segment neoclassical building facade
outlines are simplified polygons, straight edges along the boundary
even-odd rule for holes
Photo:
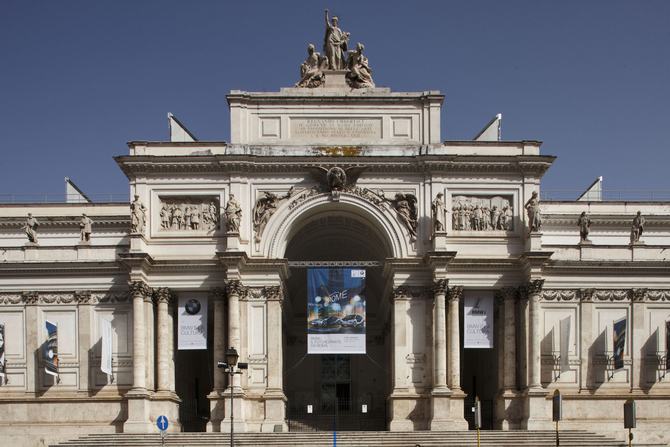
[[[633,396],[637,404],[638,441],[670,442],[667,428],[670,415],[670,377],[666,377],[666,321],[670,320],[670,208],[661,202],[540,201],[535,194],[555,157],[541,154],[539,141],[500,141],[491,125],[473,141],[440,141],[440,113],[444,96],[436,91],[406,93],[352,83],[347,71],[326,71],[299,87],[260,93],[233,90],[227,97],[231,113],[231,142],[199,142],[172,116],[170,142],[133,141],[116,161],[130,182],[130,203],[0,204],[0,324],[4,325],[5,377],[0,384],[0,439],[4,445],[36,445],[94,432],[157,433],[156,418],[165,414],[173,431],[229,431],[232,387],[236,431],[257,432],[288,431],[291,409],[324,399],[328,392],[353,403],[341,412],[352,411],[362,402],[384,415],[383,430],[468,430],[471,398],[487,403],[488,429],[551,429],[551,396],[557,388],[563,396],[563,428],[589,430],[624,438],[622,403]],[[307,354],[307,267],[355,266],[367,269],[366,354],[339,355]],[[468,324],[463,301],[474,295],[492,298],[491,348],[474,349],[463,346]],[[194,297],[207,305],[205,349],[179,349],[179,302]],[[58,324],[58,377],[47,373],[45,319]],[[229,382],[217,365],[232,345],[249,368]],[[112,324],[112,375],[102,372],[102,318]],[[627,323],[622,365],[614,365],[613,324],[625,317]],[[81,234],[82,213],[92,220],[90,240]],[[27,213],[37,221],[33,243],[27,236]]]

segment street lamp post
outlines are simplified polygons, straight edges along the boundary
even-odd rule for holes
[[[229,384],[231,392],[230,416],[231,424],[231,430],[230,447],[234,447],[234,417],[233,404],[234,394],[233,379],[235,374],[242,374],[242,370],[248,369],[248,364],[240,362],[239,364],[237,363],[239,356],[234,347],[230,347],[226,354],[226,362],[218,362],[218,368],[222,368],[224,373],[229,374],[230,378]],[[237,364],[237,370],[234,368]]]

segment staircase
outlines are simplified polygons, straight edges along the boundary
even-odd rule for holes
[[[337,445],[341,447],[414,447],[417,443],[423,447],[477,447],[477,435],[475,431],[453,431],[447,432],[418,431],[414,432],[337,432]],[[124,434],[88,435],[75,440],[64,442],[52,447],[147,447],[154,446],[193,447],[226,446],[230,445],[230,435],[223,433],[170,433],[163,441],[160,434]],[[235,434],[234,443],[236,447],[269,447],[280,446],[303,447],[326,447],[333,446],[333,432],[292,432],[290,433],[243,433]],[[480,435],[481,446],[492,447],[514,446],[519,447],[547,447],[556,446],[556,431],[483,431]],[[610,438],[585,431],[568,430],[559,432],[560,447],[623,447],[629,444]]]

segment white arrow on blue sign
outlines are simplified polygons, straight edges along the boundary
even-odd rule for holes
[[[163,431],[167,430],[168,426],[169,425],[168,420],[165,416],[162,415],[158,417],[157,421],[157,425],[160,430]]]

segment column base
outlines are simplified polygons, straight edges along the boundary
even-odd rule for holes
[[[237,386],[234,391],[233,406],[232,408],[233,412],[233,428],[236,433],[242,433],[247,432],[247,426],[245,414],[245,394],[240,387],[238,392]],[[220,425],[220,431],[224,433],[230,433],[231,429],[231,420],[230,416],[231,410],[230,390],[222,395],[222,400],[224,404],[225,416]]]
[[[510,430],[521,429],[521,423],[524,417],[525,402],[523,398],[522,393],[516,390],[504,390],[495,397],[495,414],[494,429],[499,430]]]
[[[391,422],[388,427],[390,431],[406,432],[420,430],[426,430],[429,428],[430,406],[430,401],[427,395],[402,392],[395,392],[389,397]]]
[[[221,426],[222,422],[225,417],[225,406],[223,390],[213,390],[207,397],[210,402],[210,418],[206,426],[206,432],[212,433],[213,432],[221,432]]]
[[[287,399],[282,390],[269,390],[263,395],[262,400],[264,401],[265,411],[265,418],[261,426],[261,432],[288,432],[288,427],[285,421],[285,403]]]
[[[128,418],[124,423],[123,429],[124,433],[152,433],[158,430],[157,426],[150,420],[151,408],[151,395],[146,389],[133,389],[126,394],[128,409]]]
[[[439,431],[454,430],[454,422],[451,416],[451,396],[454,394],[446,388],[442,390],[435,390],[431,393],[430,400],[431,411],[430,430],[433,431]]]
[[[522,429],[529,430],[552,430],[550,401],[546,400],[549,392],[543,388],[529,388],[523,393],[524,405],[524,415],[522,423]]]

